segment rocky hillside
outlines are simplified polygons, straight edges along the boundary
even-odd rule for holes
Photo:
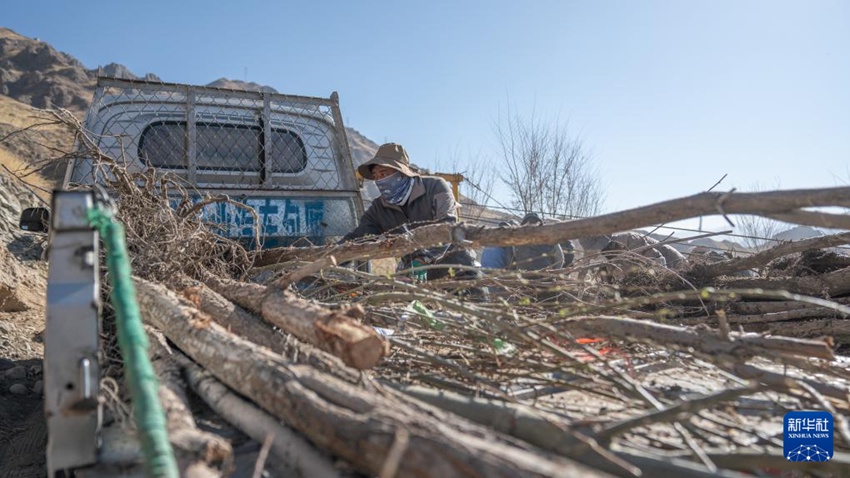
[[[24,208],[43,205],[38,198],[17,180],[4,171],[0,171],[0,242],[8,247],[0,247],[0,311],[4,312],[25,310],[35,304],[41,302],[41,297],[32,286],[35,281],[30,270],[22,265],[21,261],[37,260],[41,258],[42,247],[38,240],[41,236],[24,232],[17,227],[21,212]]]
[[[47,43],[20,35],[8,28],[0,27],[0,94],[37,108],[66,108],[82,116],[92,100],[97,76],[104,76],[128,79],[142,79],[150,81],[162,81],[159,76],[149,72],[140,78],[123,65],[115,63],[92,69],[87,68],[72,55],[58,51]],[[347,131],[351,150],[356,165],[361,163],[372,156],[377,148],[376,144],[349,127]],[[211,87],[277,92],[274,88],[256,83],[220,78],[206,85]],[[0,129],[0,138],[5,134]],[[5,121],[1,113],[0,121]]]
[[[0,139],[0,164],[17,173],[21,174],[38,167],[41,173],[27,176],[27,181],[37,187],[50,190],[60,181],[64,174],[64,165],[50,160],[57,157],[58,151],[70,151],[73,147],[74,136],[64,128],[50,124],[55,118],[48,112],[5,96],[0,96]],[[43,124],[37,128],[32,128],[22,134],[16,133],[34,124]]]
[[[228,89],[239,89],[253,91],[275,93],[279,93],[275,88],[253,82],[246,82],[238,80],[233,80],[225,78],[220,78],[206,85],[212,87]]]
[[[40,108],[60,107],[82,112],[90,103],[95,82],[96,72],[87,69],[76,59],[70,55],[58,51],[46,43],[19,35],[11,30],[0,27],[0,93],[24,103]]]
[[[363,135],[356,130],[347,126],[346,131],[347,139],[351,148],[352,158],[355,164],[358,165],[372,158],[377,150],[379,145]]]
[[[85,112],[91,101],[97,76],[106,76],[129,79],[145,79],[151,81],[160,81],[159,76],[149,73],[141,77],[135,75],[125,66],[115,63],[93,69],[86,68],[81,62],[71,55],[57,50],[47,43],[20,35],[7,28],[0,27],[0,93],[37,108],[66,108],[78,113]]]

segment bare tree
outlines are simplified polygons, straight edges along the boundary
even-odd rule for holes
[[[497,170],[485,159],[480,151],[476,153],[468,152],[466,160],[462,160],[462,154],[457,148],[444,159],[439,157],[436,161],[436,171],[444,173],[457,173],[462,175],[464,179],[460,184],[460,195],[461,213],[464,220],[478,221],[482,219],[487,204],[491,202],[493,190],[498,178]]]
[[[761,251],[772,247],[778,243],[771,239],[777,234],[786,229],[782,223],[771,219],[759,216],[748,216],[738,216],[736,223],[736,227],[742,235],[746,235],[743,239],[745,246],[754,251]]]
[[[513,195],[513,206],[525,212],[540,212],[551,217],[568,218],[591,216],[600,212],[604,196],[591,156],[586,153],[580,138],[570,136],[566,124],[559,121],[541,121],[533,112],[527,119],[508,109],[507,114],[499,117],[494,126],[500,156],[504,166],[501,178]]]
[[[498,171],[479,153],[468,160],[465,168],[461,169],[464,179],[461,185],[461,202],[464,209],[463,214],[469,219],[480,220],[487,204],[489,203],[492,197],[493,190],[498,178]]]
[[[770,248],[778,244],[773,238],[779,233],[788,230],[788,225],[784,223],[762,216],[742,215],[736,217],[736,231],[745,236],[743,240],[745,246],[754,251],[762,251]],[[755,183],[750,189],[751,192],[761,192],[766,190],[759,183]],[[780,189],[779,181],[776,181],[774,189]]]

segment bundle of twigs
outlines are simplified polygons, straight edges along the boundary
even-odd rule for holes
[[[782,415],[788,410],[819,409],[834,413],[838,452],[832,461],[805,469],[838,472],[849,468],[850,431],[846,421],[850,375],[829,338],[800,338],[750,333],[739,329],[740,317],[814,309],[830,313],[838,324],[850,309],[832,298],[849,292],[848,268],[794,279],[725,279],[725,274],[799,251],[799,245],[752,258],[674,272],[633,260],[615,261],[580,281],[580,271],[593,265],[579,261],[570,269],[534,272],[488,271],[480,281],[444,280],[413,284],[407,271],[379,276],[335,265],[352,260],[398,256],[425,247],[451,243],[467,247],[555,242],[711,213],[759,214],[805,224],[847,228],[848,216],[812,212],[808,207],[850,205],[850,188],[744,194],[705,194],[600,217],[540,227],[487,229],[460,224],[426,225],[407,234],[342,246],[280,249],[251,254],[240,244],[220,238],[203,221],[180,181],[151,171],[130,171],[114,158],[105,157],[70,117],[56,116],[76,131],[83,150],[73,154],[98,159],[105,185],[115,198],[127,230],[143,318],[163,340],[156,359],[164,362],[169,404],[184,401],[187,384],[224,418],[266,446],[275,466],[311,476],[356,472],[383,476],[605,476],[738,476],[736,472],[790,467],[781,454]],[[227,448],[207,436],[192,456],[212,473],[227,467]],[[482,285],[491,289],[489,302],[466,301],[462,290]],[[805,247],[828,247],[848,240],[837,236]],[[350,468],[343,472],[330,457],[342,459]],[[194,426],[190,419],[172,421],[183,428]],[[205,201],[230,201],[225,196]]]

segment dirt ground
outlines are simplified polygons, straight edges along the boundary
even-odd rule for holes
[[[44,415],[43,386],[43,367],[47,263],[41,259],[44,235],[11,231],[7,222],[6,229],[0,228],[0,478],[16,478],[43,477],[46,473],[46,461],[47,429]],[[234,461],[231,477],[251,477],[260,449],[260,444],[251,440],[219,418],[198,399],[193,397],[192,410],[200,429],[226,438],[234,447]]]
[[[43,338],[45,318],[47,263],[41,259],[45,238],[43,234],[28,233],[18,230],[17,220],[23,207],[38,205],[34,195],[7,175],[1,175],[0,180],[0,477],[40,477],[46,475],[45,464],[46,429],[43,411]]]
[[[45,475],[46,426],[43,412],[42,375],[44,312],[43,307],[17,312],[0,312],[0,477],[41,477]]]

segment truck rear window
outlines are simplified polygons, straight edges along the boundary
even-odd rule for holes
[[[262,129],[258,126],[234,125],[207,123],[197,123],[196,128],[196,162],[198,170],[251,172],[256,173],[261,171],[263,164]],[[139,140],[139,158],[151,167],[169,169],[186,169],[188,162],[187,146],[188,140],[186,122],[163,122],[147,125]],[[281,129],[271,129],[270,154],[271,173],[296,173],[304,170],[307,162],[307,156],[302,140],[292,131]]]

